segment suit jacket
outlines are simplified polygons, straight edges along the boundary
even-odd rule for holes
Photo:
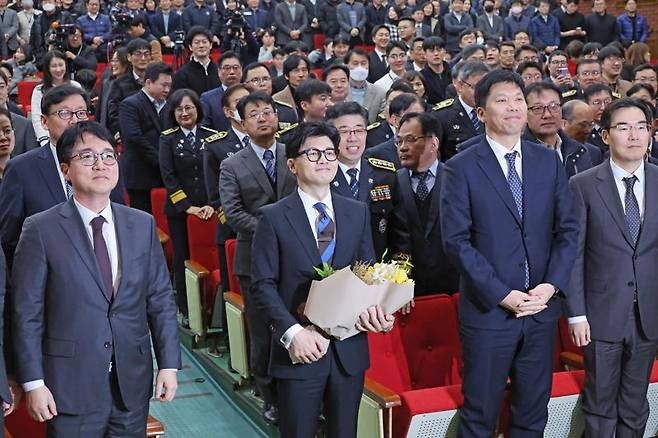
[[[164,20],[162,11],[159,7],[150,20],[150,27],[152,35],[159,40],[163,36],[168,36],[173,42],[175,39],[175,31],[183,31],[182,17],[171,9],[169,15],[167,31],[165,32]]]
[[[386,74],[389,70],[388,65],[381,59],[377,53],[373,50],[370,54],[369,59],[369,74],[367,79],[369,83],[374,83]]]
[[[582,144],[567,136],[565,132],[561,130],[558,133],[562,142],[561,151],[563,161],[568,179],[576,174],[600,164],[602,160],[601,151],[596,147],[590,144]],[[541,144],[534,134],[527,128],[522,138],[534,143]]]
[[[113,300],[112,292],[105,289],[90,239],[72,199],[27,219],[16,254],[16,263],[12,275],[14,341],[16,346],[18,378],[21,383],[42,379],[52,393],[59,413],[76,414],[94,412],[101,407],[100,388],[107,387],[108,369],[111,361],[116,372],[122,400],[128,409],[133,410],[146,406],[153,394],[153,364],[151,354],[151,337],[159,368],[181,368],[181,360],[176,318],[176,309],[169,275],[153,217],[145,213],[112,203],[119,253],[120,271]]]
[[[234,267],[236,275],[249,276],[251,271],[251,244],[258,220],[256,215],[259,208],[265,205],[273,203],[292,192],[296,186],[296,179],[287,168],[285,152],[285,146],[277,142],[276,151],[276,188],[270,180],[261,161],[252,147],[245,148],[228,158],[222,161],[220,168],[219,183],[219,192],[221,201],[228,224],[237,232],[237,237]]]
[[[456,293],[459,289],[459,273],[453,266],[443,251],[439,218],[442,171],[443,165],[439,162],[435,182],[429,197],[425,200],[427,220],[423,222],[416,200],[416,196],[412,188],[409,169],[403,168],[397,170],[397,177],[401,199],[401,209],[410,232],[412,272],[415,283],[415,296],[439,293]]]
[[[107,114],[107,124],[108,128],[113,135],[115,135],[120,132],[119,107],[122,101],[126,98],[140,91],[142,87],[134,77],[132,71],[128,71],[128,72],[112,81],[110,85]]]
[[[221,101],[224,91],[223,87],[221,85],[218,87],[203,93],[200,98],[204,115],[201,125],[220,131],[229,129],[230,124],[223,111]]]
[[[12,397],[9,388],[7,378],[7,368],[6,363],[12,361],[13,351],[11,339],[4,336],[5,320],[9,321],[11,320],[3,316],[0,320],[0,342],[3,342],[0,346],[2,349],[4,354],[0,354],[0,399],[8,403],[12,404]],[[7,268],[4,253],[0,250],[0,316],[9,313],[5,309],[5,298],[7,279]]]
[[[2,35],[2,50],[5,51],[5,45],[11,51],[15,51],[18,47],[18,41],[17,37],[19,26],[17,12],[9,8],[6,8],[4,14],[0,16],[0,35]],[[8,34],[9,38],[5,40],[4,34]]]
[[[14,130],[15,142],[15,147],[12,153],[12,157],[15,157],[31,149],[38,147],[38,144],[32,123],[26,118],[14,113],[10,113],[12,125]]]
[[[126,188],[138,190],[149,190],[153,188],[162,186],[158,158],[159,140],[161,132],[169,127],[168,112],[168,103],[163,107],[159,114],[145,93],[141,91],[124,99],[119,106],[119,116],[121,135],[123,141],[122,170],[124,174]]]
[[[483,35],[485,40],[491,39],[497,42],[501,40],[504,34],[504,21],[503,17],[494,14],[492,22],[493,22],[493,27],[490,23],[485,13],[477,17],[476,28],[481,31]]]
[[[57,168],[57,164],[54,159],[49,145],[37,147],[8,161],[0,187],[0,205],[4,206],[0,210],[0,235],[8,266],[12,267],[13,255],[19,239],[24,220],[34,214],[48,209],[59,203],[66,201],[66,194],[62,185]],[[123,203],[123,187],[121,181],[112,193],[112,201]]]
[[[343,1],[338,6],[336,9],[336,14],[339,27],[340,28],[338,36],[348,39],[348,42],[352,38],[350,34],[351,29],[355,27],[359,30],[359,38],[363,39],[365,36],[365,31],[366,17],[365,8],[362,3],[354,1],[352,6]],[[352,26],[349,14],[352,9],[356,14],[356,26]]]
[[[382,111],[384,104],[386,93],[387,92],[380,87],[368,82],[366,84],[366,90],[362,105],[368,112],[368,119],[369,123],[373,123],[377,120],[378,114]],[[345,101],[352,101],[353,99],[351,95],[351,88]]]
[[[641,325],[644,333],[651,340],[658,340],[658,322],[655,318],[655,311],[658,301],[655,286],[658,281],[658,252],[654,251],[658,244],[658,217],[650,213],[658,203],[658,167],[645,162],[645,213],[637,243],[632,242],[609,159],[598,166],[572,178],[569,185],[574,195],[574,205],[581,228],[577,248],[577,255],[572,273],[567,303],[569,316],[586,315],[590,325],[592,339],[610,342],[620,342],[625,334],[620,328],[625,326],[636,293]]]
[[[270,372],[273,377],[291,379],[305,379],[327,372],[331,364],[327,356],[314,363],[293,365],[285,349],[279,341],[289,327],[301,321],[297,312],[298,306],[306,301],[311,281],[317,279],[314,267],[321,265],[321,257],[301,200],[297,192],[276,203],[263,207],[254,238],[254,258],[252,266],[252,296],[259,311],[266,320],[271,332]],[[331,265],[337,270],[361,261],[370,262],[374,260],[367,208],[363,203],[334,194],[332,198],[336,229],[336,246]],[[364,332],[342,341],[332,340],[329,348],[333,348],[343,370],[350,376],[365,371],[369,366],[367,336]]]
[[[268,27],[268,12],[259,8],[254,11],[250,9],[245,9],[243,12],[244,20],[248,23],[250,28],[255,32],[261,29]]]
[[[291,15],[286,1],[283,1],[275,6],[274,15],[275,25],[277,29],[276,41],[278,45],[283,46],[291,40],[289,33],[293,30],[299,30],[301,34],[305,33],[309,27],[306,9],[302,4],[296,3],[295,6],[295,14],[294,21]],[[302,40],[302,35],[300,35],[299,40]]]
[[[490,146],[486,139],[458,154],[445,164],[442,182],[440,214],[444,249],[449,258],[461,273],[459,315],[462,324],[487,329],[508,329],[522,322],[498,305],[512,289],[524,291],[526,260],[530,271],[529,290],[546,281],[567,294],[570,271],[575,257],[578,226],[572,210],[572,203],[563,166],[555,153],[547,148],[525,141],[521,142],[522,157],[523,219],[520,218],[507,180]],[[548,302],[548,308],[532,317],[543,322],[555,320],[560,316],[560,301],[555,297]]]

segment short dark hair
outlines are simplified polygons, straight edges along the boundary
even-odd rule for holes
[[[228,87],[224,92],[222,96],[221,101],[222,108],[230,108],[230,100],[232,96],[235,92],[240,90],[244,90],[249,93],[252,91],[245,84],[241,83],[237,83]]]
[[[515,49],[516,49],[516,46],[515,46],[513,41],[506,40],[508,41],[504,41],[499,44],[499,50],[502,50],[503,47],[511,47]]]
[[[189,47],[192,43],[192,40],[198,35],[202,35],[207,38],[209,42],[212,42],[212,36],[208,29],[203,26],[192,26],[188,31],[185,38],[185,45]]]
[[[237,59],[242,67],[242,62],[239,57],[235,52],[231,51],[227,51],[222,53],[218,60],[217,64],[220,69],[225,60],[230,59]]]
[[[391,92],[397,91],[401,91],[404,93],[409,93],[414,94],[413,86],[407,81],[403,79],[396,79],[387,91],[385,96],[387,99]]]
[[[246,116],[246,105],[250,103],[254,104],[257,103],[263,103],[271,106],[275,113],[276,111],[276,106],[274,101],[271,96],[263,92],[256,91],[242,98],[238,101],[237,108],[238,113],[243,121]]]
[[[247,66],[243,68],[242,77],[241,81],[244,83],[246,79],[249,72],[255,69],[260,68],[264,68],[267,72],[269,77],[270,76],[271,78],[271,74],[267,65],[263,63],[259,62],[254,62],[247,65]]]
[[[382,28],[388,31],[390,36],[390,29],[385,25],[383,24],[381,24],[374,27],[371,32],[372,37],[374,37],[378,31],[382,29]]]
[[[309,49],[307,44],[302,41],[293,41],[295,40],[287,42],[283,48],[283,49],[286,54],[291,54],[299,50],[300,51],[304,53],[308,53]]]
[[[588,42],[583,46],[582,53],[583,56],[588,55],[597,51],[600,51],[603,47],[601,43],[593,42]]]
[[[279,55],[284,56],[286,55],[285,51],[279,47],[275,47],[272,51],[272,58],[273,58]]]
[[[130,24],[131,27],[136,27],[140,25],[142,25],[145,30],[148,26],[146,17],[141,15],[136,15],[131,19]]]
[[[308,138],[325,136],[330,139],[335,149],[338,149],[340,141],[340,135],[337,129],[331,124],[324,121],[316,121],[312,122],[303,122],[299,124],[292,137],[286,144],[286,157],[290,159],[298,157],[299,153],[301,147]]]
[[[407,113],[401,118],[399,126],[402,127],[402,125],[411,120],[418,120],[421,126],[422,134],[425,136],[435,136],[438,138],[442,138],[442,130],[441,125],[438,120],[435,116],[429,113],[425,112],[411,112]]]
[[[542,68],[540,64],[534,61],[525,61],[521,63],[517,66],[516,72],[520,75],[522,75],[524,71],[530,68],[534,68],[537,69],[541,74],[542,72]]]
[[[600,50],[598,54],[598,58],[599,62],[603,63],[606,58],[615,56],[623,59],[624,57],[623,52],[613,46],[609,45],[604,47]]]
[[[97,79],[97,75],[95,71],[90,69],[79,69],[75,75],[76,81],[80,83],[83,87],[87,91],[91,92],[95,86],[96,81]]]
[[[548,57],[547,62],[549,63],[557,56],[562,56],[566,59],[568,60],[569,58],[568,54],[564,51],[560,50],[554,50]]]
[[[523,93],[525,89],[524,84],[521,78],[517,73],[503,69],[497,69],[486,74],[478,83],[475,88],[475,97],[476,107],[484,107],[494,85],[501,83],[509,83],[516,84]]]
[[[327,66],[322,72],[322,78],[325,82],[326,81],[327,75],[333,71],[335,70],[339,70],[343,71],[346,75],[349,80],[350,76],[350,72],[348,67],[342,63],[336,62],[337,63],[332,63]]]
[[[108,143],[115,150],[113,138],[107,129],[99,123],[94,121],[81,121],[65,129],[56,144],[56,152],[59,163],[63,163],[70,164],[73,148],[78,141],[83,141],[84,135],[90,135]]]
[[[79,95],[84,99],[86,107],[89,108],[89,98],[87,93],[83,89],[71,84],[64,84],[57,86],[50,89],[45,93],[41,101],[41,113],[44,115],[49,115],[51,107],[60,103],[70,96]]]
[[[626,97],[612,102],[605,108],[601,117],[600,125],[602,129],[610,130],[612,118],[616,111],[626,108],[639,108],[643,113],[647,123],[652,124],[653,116],[652,110],[648,104],[638,99]]]
[[[296,104],[301,107],[301,102],[310,102],[314,96],[323,94],[327,94],[331,95],[332,90],[330,86],[326,82],[313,78],[309,78],[301,83],[297,88],[294,93]]]
[[[655,67],[650,64],[645,63],[637,66],[634,68],[632,74],[632,78],[635,79],[636,74],[642,71],[651,70],[655,73],[657,73]]]
[[[368,61],[369,63],[369,56],[368,52],[363,49],[359,47],[353,47],[355,48],[349,50],[346,54],[344,58],[344,61],[346,64],[350,62],[353,55],[357,55],[365,57]]]
[[[559,88],[552,82],[547,82],[542,81],[530,84],[524,91],[524,95],[526,99],[532,94],[539,94],[547,91],[551,91],[557,94],[559,102],[562,100],[562,94]]]
[[[411,93],[404,93],[397,96],[392,100],[389,106],[389,115],[399,115],[410,107],[413,103],[417,103],[424,107],[424,100],[413,92]]]
[[[405,17],[400,18],[398,22],[398,24],[402,22],[403,21],[408,21],[415,25],[415,21],[412,17],[408,16],[403,16]]]
[[[305,62],[307,69],[311,70],[310,69],[311,65],[308,58],[301,56],[297,54],[290,54],[285,60],[283,64],[283,73],[286,77],[290,72],[298,67],[301,62]]]
[[[444,40],[440,37],[436,36],[432,36],[427,38],[423,41],[423,51],[428,50],[436,48],[445,48],[446,44]]]
[[[602,64],[596,59],[586,58],[582,58],[578,63],[576,67],[577,74],[581,66],[592,64],[596,64],[600,66]]]
[[[640,90],[644,90],[647,91],[655,100],[656,94],[656,93],[652,86],[646,83],[637,83],[627,90],[626,95],[627,97],[631,97],[635,94],[639,92]]]
[[[368,114],[366,110],[361,105],[356,102],[352,101],[345,102],[339,103],[328,108],[326,112],[325,118],[330,121],[334,120],[340,117],[347,115],[358,115],[362,117],[366,126],[368,123]]]
[[[390,55],[390,53],[394,48],[398,48],[407,53],[408,49],[408,46],[402,41],[390,41],[386,47],[386,56]]]
[[[135,38],[128,43],[126,47],[127,53],[130,55],[139,50],[145,49],[151,52],[151,48],[149,44],[145,39],[141,38]]]
[[[183,88],[175,91],[168,97],[169,109],[169,118],[172,126],[176,126],[178,124],[175,117],[175,110],[181,103],[184,97],[189,97],[196,109],[197,117],[197,124],[199,124],[203,118],[203,109],[198,94],[194,90]]]
[[[463,48],[461,52],[461,59],[463,60],[467,60],[470,56],[474,55],[477,51],[482,51],[485,56],[486,56],[487,49],[484,45],[476,44],[472,44]]]
[[[421,36],[416,36],[412,41],[412,46],[418,42],[424,43],[425,37]]]
[[[598,94],[602,92],[607,92],[612,98],[612,90],[608,85],[600,83],[595,83],[584,89],[584,93],[583,98],[585,102],[589,103],[589,101],[593,95]]]
[[[350,40],[347,38],[343,36],[337,35],[339,36],[335,36],[333,39],[334,46],[341,44],[348,45],[350,45]]]
[[[471,34],[476,34],[476,32],[477,32],[475,28],[466,28],[459,33],[458,40],[460,40],[465,36]]]
[[[144,81],[151,80],[149,81],[153,82],[157,81],[160,75],[166,75],[171,76],[173,75],[173,71],[171,66],[162,62],[157,62],[148,65],[145,70],[144,77]]]
[[[523,51],[533,51],[538,58],[538,51],[534,46],[530,45],[522,45],[522,46],[516,49],[515,52],[515,59],[517,59]]]

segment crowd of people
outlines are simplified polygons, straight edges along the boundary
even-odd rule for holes
[[[189,327],[184,264],[189,257],[187,216],[217,222],[216,240],[223,289],[229,286],[225,241],[236,238],[234,269],[244,300],[249,333],[250,367],[266,421],[278,425],[283,437],[314,437],[321,411],[329,437],[356,436],[358,406],[368,365],[367,332],[387,333],[396,319],[375,305],[358,316],[359,335],[340,341],[330,338],[304,318],[304,305],[315,268],[325,263],[337,268],[386,258],[410,258],[415,296],[460,292],[460,331],[463,350],[463,407],[460,412],[459,437],[492,436],[508,378],[512,388],[510,436],[542,436],[546,423],[556,322],[564,308],[573,342],[584,349],[586,380],[583,404],[587,437],[642,436],[648,415],[646,389],[658,342],[658,319],[654,318],[658,224],[646,211],[658,200],[656,113],[658,76],[647,41],[650,29],[635,0],[625,0],[625,12],[617,18],[606,11],[606,0],[593,0],[591,13],[582,15],[580,0],[371,0],[225,0],[130,0],[115,4],[97,0],[0,1],[0,223],[0,286],[6,287],[4,330],[8,387],[0,379],[0,395],[7,415],[24,395],[31,417],[48,423],[49,436],[143,436],[152,388],[151,338],[157,361],[156,396],[163,401],[174,399],[180,356],[177,326]],[[173,248],[172,270],[169,274],[151,215],[165,215]],[[17,104],[18,82],[40,75],[27,109]],[[167,194],[164,211],[153,211],[151,191],[164,186]],[[399,311],[413,315],[413,300]]]

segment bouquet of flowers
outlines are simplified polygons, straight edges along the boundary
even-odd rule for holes
[[[361,263],[335,271],[327,264],[315,269],[321,279],[312,283],[304,309],[304,314],[308,320],[332,337],[341,340],[346,339],[359,333],[355,326],[359,316],[370,307],[379,304],[386,315],[393,313],[413,299],[414,283],[408,276],[412,266],[408,258],[386,262],[380,262],[373,265]]]

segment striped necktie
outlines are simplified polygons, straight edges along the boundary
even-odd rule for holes
[[[314,207],[319,213],[319,214],[316,220],[316,225],[318,249],[323,263],[331,264],[336,242],[335,241],[335,224],[327,212],[327,206],[321,202],[317,202]]]
[[[354,168],[347,169],[347,173],[350,177],[349,185],[353,198],[358,199],[359,193],[359,188],[357,176],[358,174],[358,169]]]

